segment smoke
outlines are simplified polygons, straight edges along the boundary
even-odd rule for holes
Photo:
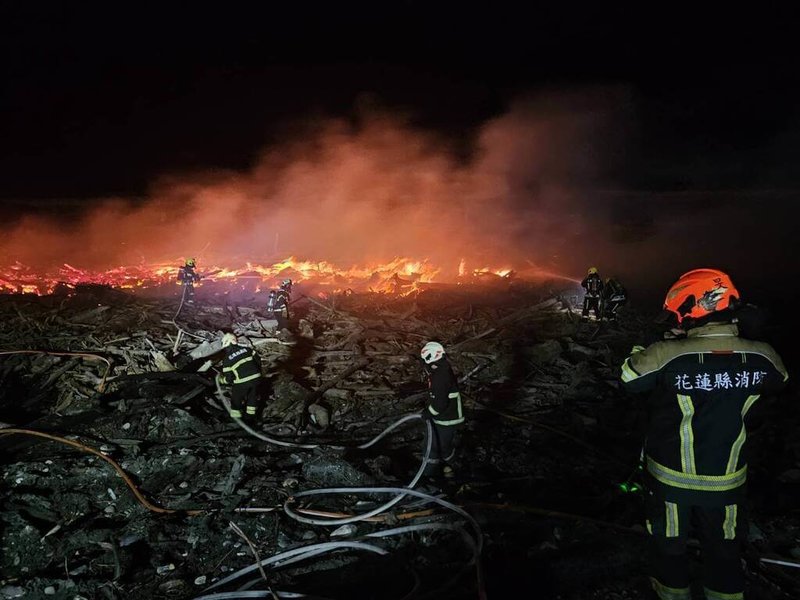
[[[350,119],[318,119],[288,128],[281,142],[264,149],[246,172],[214,171],[163,175],[154,181],[146,199],[111,198],[95,203],[77,220],[59,214],[29,215],[19,220],[0,243],[2,258],[44,268],[66,263],[91,268],[171,261],[195,255],[202,264],[238,266],[247,261],[266,262],[292,256],[309,260],[324,260],[346,266],[407,257],[442,266],[444,274],[454,274],[462,257],[470,267],[511,266],[520,269],[532,264],[563,272],[581,273],[587,256],[596,256],[595,249],[586,247],[602,211],[591,204],[590,190],[604,183],[608,173],[618,162],[625,135],[621,114],[625,93],[615,90],[540,95],[517,100],[507,111],[456,138],[416,126],[409,116],[371,108]]]

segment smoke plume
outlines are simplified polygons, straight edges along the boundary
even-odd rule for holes
[[[77,220],[58,214],[26,216],[0,242],[3,258],[42,267],[64,264],[93,268],[177,260],[194,255],[203,264],[239,266],[246,261],[266,262],[292,256],[308,260],[324,260],[347,266],[406,257],[441,265],[443,275],[454,274],[462,257],[470,267],[509,266],[522,270],[531,265],[573,274],[591,250],[574,251],[590,239],[595,212],[587,200],[588,191],[602,182],[623,142],[619,126],[619,93],[607,91],[599,94],[559,94],[519,100],[504,113],[455,139],[414,125],[412,119],[383,110],[362,111],[356,118],[317,120],[287,129],[283,141],[262,151],[246,172],[214,171],[162,175],[154,181],[146,199],[109,198],[95,203]]]

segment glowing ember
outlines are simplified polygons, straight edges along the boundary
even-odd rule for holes
[[[388,262],[343,268],[326,261],[305,261],[291,257],[269,265],[246,263],[243,267],[235,268],[200,265],[199,271],[203,276],[203,283],[228,284],[234,286],[246,286],[255,292],[268,288],[284,278],[292,278],[296,283],[310,282],[316,287],[325,287],[337,292],[345,289],[395,294],[404,294],[417,289],[419,284],[446,280],[440,277],[441,269],[424,260],[397,258]],[[141,290],[152,290],[175,284],[180,259],[169,263],[121,266],[102,271],[85,270],[65,263],[55,272],[39,272],[18,262],[0,271],[0,291],[7,293],[51,294],[59,285],[71,287],[80,284],[100,284],[122,289]],[[494,274],[505,277],[511,269],[474,269],[472,275]],[[462,261],[457,282],[465,281]]]
[[[237,288],[257,293],[275,286],[281,279],[290,278],[296,283],[306,283],[313,287],[334,292],[346,290],[401,295],[409,294],[430,283],[480,283],[488,279],[509,278],[516,274],[510,267],[498,268],[486,267],[469,269],[463,258],[452,276],[443,275],[443,269],[427,261],[398,257],[388,262],[343,268],[327,261],[308,261],[290,257],[272,264],[256,264],[249,262],[238,268],[199,265],[199,271],[203,278],[201,285],[217,285],[220,291]],[[0,293],[14,293],[51,294],[60,286],[70,288],[80,284],[99,284],[121,289],[141,291],[173,290],[181,260],[177,259],[169,263],[147,264],[114,267],[104,271],[82,269],[65,263],[56,271],[45,272],[37,271],[18,262],[0,270]],[[529,271],[526,276],[564,278],[558,275],[537,270],[535,274]]]

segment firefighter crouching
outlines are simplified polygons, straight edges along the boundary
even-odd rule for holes
[[[435,476],[441,472],[446,478],[454,475],[452,466],[448,463],[454,458],[456,445],[456,433],[464,422],[463,408],[457,380],[441,344],[436,342],[427,342],[420,352],[429,388],[429,399],[423,415],[432,421],[433,437],[429,463],[424,473],[429,476]]]
[[[253,349],[239,345],[236,336],[231,333],[226,333],[222,339],[222,346],[225,352],[221,379],[221,383],[231,385],[231,404],[230,417],[238,419],[243,417],[242,410],[245,409],[246,419],[250,420],[254,418],[260,405],[260,394],[262,379],[260,359]]]
[[[766,343],[739,338],[733,311],[740,297],[729,276],[715,269],[698,269],[684,274],[669,290],[663,307],[672,313],[686,336],[657,342],[646,348],[636,347],[622,365],[621,379],[627,389],[636,392],[650,392],[645,450],[647,486],[647,529],[651,536],[651,583],[659,598],[672,600],[691,599],[686,543],[691,525],[702,543],[706,599],[732,600],[743,599],[744,578],[740,557],[740,543],[747,530],[743,507],[747,468],[745,446],[747,437],[746,416],[762,395],[777,393],[789,377],[778,353]]]
[[[603,289],[603,281],[600,276],[596,267],[590,267],[588,271],[587,275],[580,284],[586,291],[583,302],[582,319],[587,319],[590,310],[594,311],[595,318],[599,320],[601,317],[601,301]]]

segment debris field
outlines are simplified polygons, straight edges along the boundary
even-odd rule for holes
[[[0,598],[118,599],[185,598],[542,598],[581,599],[648,598],[642,496],[635,486],[643,420],[641,400],[621,393],[618,368],[632,345],[660,332],[632,308],[616,322],[582,322],[576,309],[581,296],[569,281],[527,282],[500,277],[477,285],[434,286],[409,294],[353,292],[315,296],[298,285],[288,329],[278,329],[257,298],[201,297],[196,306],[181,307],[175,298],[146,297],[99,285],[80,285],[49,295],[0,295],[0,464]],[[751,528],[746,552],[749,599],[800,598],[800,571],[759,562],[765,556],[800,559],[800,442],[795,435],[800,416],[792,388],[763,409],[751,438]],[[452,480],[420,481],[414,494],[396,491],[413,481],[426,453],[425,421],[411,416],[373,444],[368,443],[403,417],[421,413],[426,396],[417,355],[428,339],[442,342],[459,377],[467,413]],[[257,350],[265,377],[263,410],[250,428],[241,427],[225,411],[226,391],[214,384],[222,333],[232,331]],[[319,488],[368,488],[316,494]]]

